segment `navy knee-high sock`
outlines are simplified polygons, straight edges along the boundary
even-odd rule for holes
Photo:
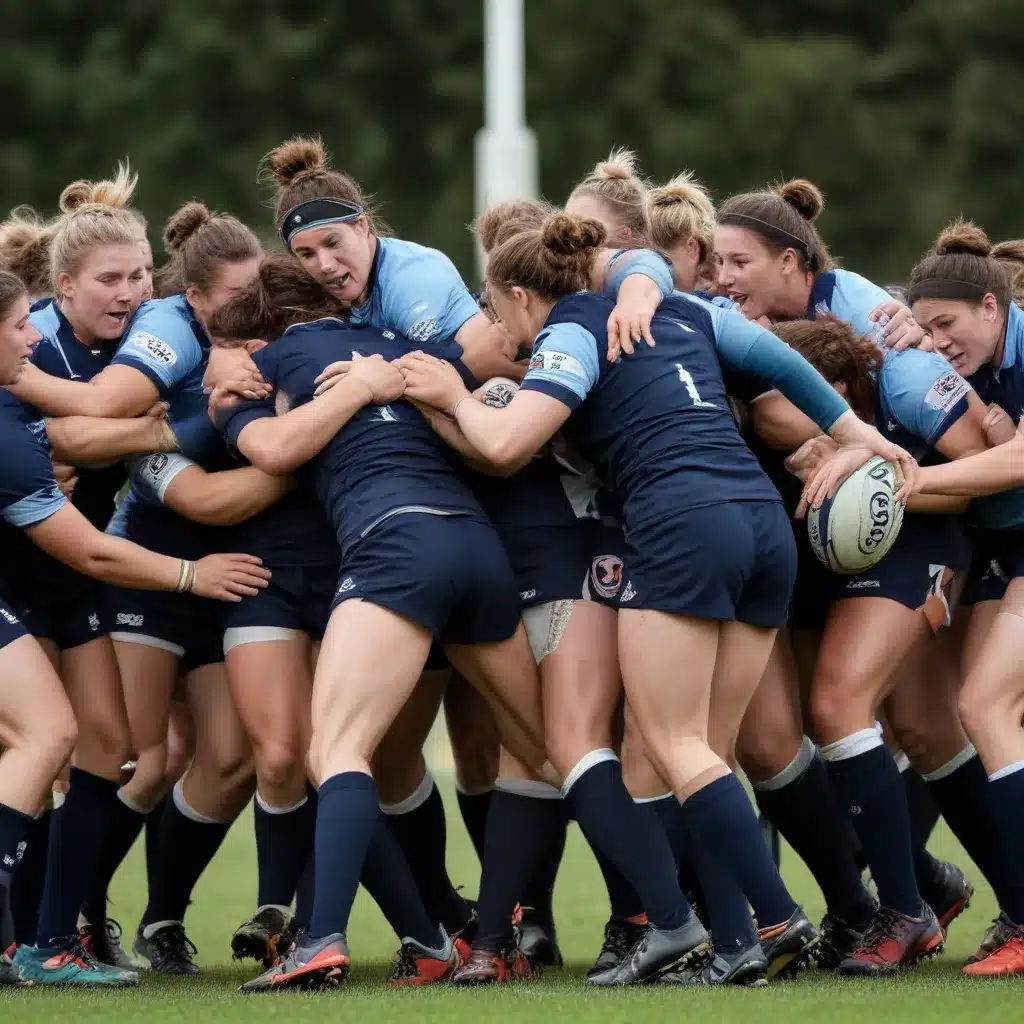
[[[992,840],[997,830],[988,796],[988,776],[973,746],[969,745],[943,766],[923,776],[934,796],[943,816],[951,830],[992,887],[1001,907],[1004,900],[1003,892],[1008,884],[1014,884],[1008,879],[999,845]]]
[[[770,927],[787,921],[796,910],[796,905],[785,886],[763,837],[754,809],[741,784],[734,774],[729,773],[692,794],[683,804],[691,838],[705,844],[710,855],[718,858],[749,900],[760,927]],[[701,879],[712,916],[711,903],[715,898],[708,888],[705,871],[701,871]]]
[[[34,820],[32,816],[0,803],[0,889],[5,895],[10,888],[14,875],[26,848],[25,838]]]
[[[315,896],[315,848],[311,848],[307,860],[296,887],[293,926],[296,932],[308,932]]]
[[[114,875],[127,856],[147,820],[148,813],[135,807],[126,799],[122,790],[118,790],[118,800],[113,804],[107,832],[103,839],[94,879],[83,903],[82,914],[90,923],[102,929],[107,917],[108,890]]]
[[[877,888],[881,905],[916,918],[922,913],[922,900],[917,887],[904,785],[897,767],[877,731],[870,727],[821,748],[837,795],[850,813]]]
[[[1020,866],[1024,859],[1024,814],[1021,810],[1024,805],[1024,761],[1019,761],[989,774],[989,803],[996,825],[996,839],[1014,876],[1019,878]],[[1004,910],[1014,923],[1024,924],[1024,885],[1016,882],[1003,887]]]
[[[567,776],[563,789],[572,805],[577,822],[592,846],[600,848],[630,882],[640,897],[649,920],[657,928],[669,930],[680,927],[692,912],[679,888],[676,864],[664,829],[655,814],[645,812],[634,803],[623,783],[621,765],[611,750],[599,750],[586,755]]]
[[[429,947],[440,939],[436,925],[427,917],[407,863],[379,808],[376,788],[372,777],[362,772],[343,772],[329,778],[320,786],[315,841],[315,864],[316,890],[310,925],[310,937],[315,939],[346,932],[353,902],[361,879],[402,939],[409,937]]]
[[[431,774],[427,772],[417,789],[402,803],[381,806],[388,824],[400,847],[411,870],[424,905],[432,921],[442,924],[450,935],[465,927],[471,915],[469,904],[456,890],[449,877],[446,864],[447,838],[445,810],[442,798]]]
[[[822,890],[828,911],[853,927],[863,931],[874,915],[874,901],[865,886],[855,860],[855,852],[859,843],[848,814],[839,801],[828,774],[828,770],[810,738],[805,736],[800,750],[789,766],[772,778],[754,785],[755,796],[759,807],[803,860]]]
[[[151,890],[158,871],[160,841],[163,819],[170,797],[166,796],[154,806],[147,816],[145,826],[145,858],[148,889]]]
[[[317,797],[315,789],[308,787],[302,798],[291,806],[278,808],[266,803],[258,792],[254,798],[254,825],[256,841],[258,876],[257,906],[290,906],[303,871],[312,854],[317,810]]]
[[[910,834],[915,874],[919,891],[926,902],[936,889],[941,892],[943,877],[943,865],[928,849],[928,843],[940,816],[940,809],[927,784],[911,765],[905,754],[900,751],[895,760],[904,785],[910,824]]]
[[[564,854],[568,825],[568,821],[563,819],[561,828],[556,831],[553,825],[549,846],[544,856],[530,876],[519,899],[521,906],[530,908],[543,918],[553,920],[553,893],[559,868]]]
[[[486,839],[477,910],[479,921],[474,947],[494,952],[506,941],[512,930],[512,915],[528,878],[559,840],[565,821],[565,812],[559,792],[543,784],[511,780],[499,780],[499,788],[494,791],[487,819]]]
[[[482,865],[483,860],[486,832],[486,822],[493,792],[489,790],[481,793],[463,793],[460,789],[457,793],[457,800],[461,816],[473,846]]]
[[[118,783],[73,767],[70,771],[70,786],[63,804],[54,814],[50,832],[46,875],[37,928],[37,945],[41,948],[51,948],[56,940],[76,934],[79,911],[84,897],[93,883],[102,845],[117,798]]]
[[[188,804],[179,780],[164,812],[157,854],[156,876],[151,880],[148,902],[141,921],[144,928],[166,922],[182,922],[190,902],[194,887],[222,844],[233,822],[213,820],[202,815]]]
[[[10,909],[14,927],[14,941],[19,945],[33,945],[36,940],[39,911],[45,880],[50,826],[53,812],[47,809],[30,824],[25,836],[26,846],[20,863],[15,872],[10,893]]]
[[[707,905],[697,870],[682,808],[672,792],[658,798],[637,801],[642,808],[657,816],[665,831],[676,863],[679,884],[684,896],[702,921],[708,922]]]

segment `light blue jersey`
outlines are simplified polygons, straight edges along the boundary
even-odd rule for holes
[[[830,313],[838,319],[850,324],[860,335],[871,337],[881,342],[884,334],[884,326],[871,322],[870,315],[873,310],[893,298],[888,292],[861,276],[848,270],[838,268],[824,272],[818,276],[813,285],[806,315],[809,320],[824,313]]]
[[[372,286],[369,300],[351,310],[349,317],[350,323],[392,330],[403,335],[415,344],[427,345],[450,340],[467,321],[479,313],[480,309],[451,260],[440,251],[395,238],[378,238],[372,273]]]

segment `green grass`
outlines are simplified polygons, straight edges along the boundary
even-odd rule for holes
[[[198,889],[187,922],[203,971],[197,980],[161,979],[145,975],[138,990],[107,993],[0,989],[0,1024],[103,1019],[110,1022],[249,1021],[256,1015],[280,1015],[291,1024],[326,1020],[446,1022],[572,1020],[600,1021],[673,1020],[683,1014],[701,1024],[754,1020],[759,1024],[799,1021],[804,1014],[812,1024],[835,1022],[922,1022],[940,1018],[944,1024],[993,1020],[1021,995],[1014,982],[970,981],[959,970],[996,911],[990,890],[980,885],[970,910],[954,924],[945,954],[905,977],[885,982],[842,981],[818,973],[758,990],[687,990],[651,987],[612,992],[586,990],[581,977],[598,951],[607,908],[598,870],[574,826],[555,893],[560,942],[570,964],[567,970],[525,983],[473,991],[437,986],[417,991],[392,991],[385,986],[397,942],[373,904],[361,893],[349,931],[356,965],[342,989],[317,995],[283,994],[244,998],[235,989],[253,973],[249,965],[231,964],[229,942],[232,931],[255,907],[255,865],[251,818],[238,822]],[[146,897],[141,843],[114,882],[112,912],[130,932],[138,921]],[[453,879],[474,890],[479,868],[462,826],[450,786],[445,787],[450,837],[449,862]],[[820,894],[795,854],[784,852],[784,873],[793,892],[815,919],[822,913]],[[979,876],[941,824],[932,849]]]

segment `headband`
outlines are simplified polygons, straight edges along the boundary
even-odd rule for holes
[[[741,225],[748,223],[758,226],[754,229],[774,242],[788,248],[794,248],[803,256],[808,267],[812,270],[816,270],[818,261],[815,255],[806,241],[784,229],[756,217],[740,213],[729,213],[720,217],[718,223],[723,224],[736,223]]]
[[[912,285],[909,292],[908,301],[911,305],[919,299],[925,298],[948,299],[970,301],[979,301],[992,290],[977,284],[960,280],[937,278],[926,278]]]
[[[290,238],[299,231],[314,227],[319,227],[334,223],[348,222],[364,215],[364,209],[357,204],[331,198],[318,198],[298,204],[288,211],[283,220],[280,233],[285,245],[290,248]]]

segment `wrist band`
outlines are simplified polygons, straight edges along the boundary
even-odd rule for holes
[[[179,577],[174,591],[180,593],[190,592],[195,584],[196,578],[196,567],[195,562],[182,559],[179,562]]]

